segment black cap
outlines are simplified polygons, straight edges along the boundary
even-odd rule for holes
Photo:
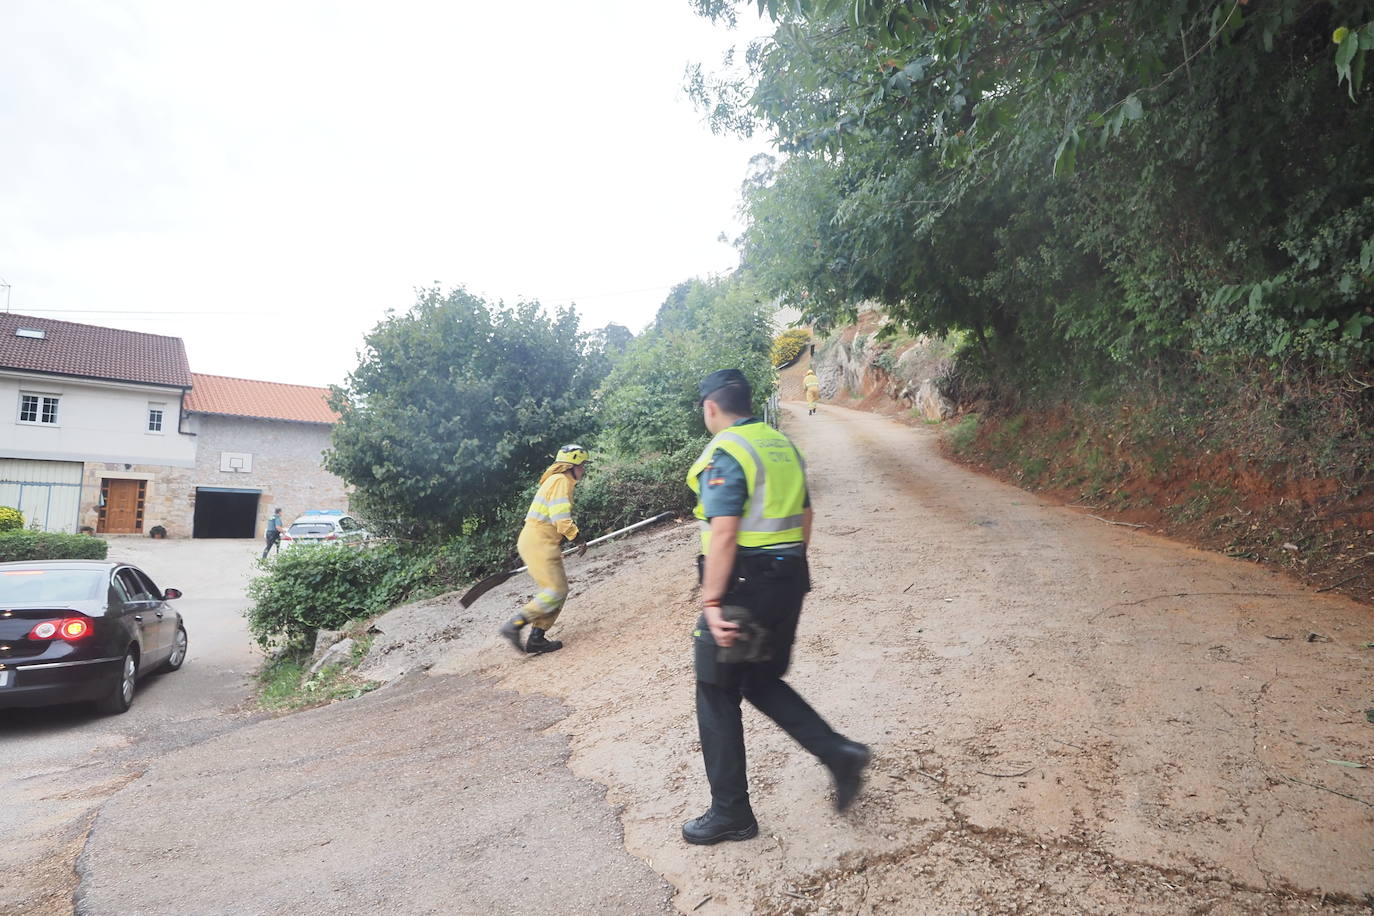
[[[721,388],[732,385],[742,385],[748,388],[748,381],[744,374],[738,369],[724,369],[715,371],[703,378],[699,385],[699,395],[702,401]]]

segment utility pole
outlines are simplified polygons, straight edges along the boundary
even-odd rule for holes
[[[0,277],[0,288],[4,289],[5,297],[5,311],[7,314],[10,310],[10,297],[11,285],[2,277]]]

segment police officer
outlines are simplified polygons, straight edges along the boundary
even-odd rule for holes
[[[699,570],[703,608],[695,636],[696,705],[701,746],[712,798],[710,810],[682,826],[684,840],[698,845],[756,837],[759,827],[750,806],[740,700],[747,699],[829,768],[835,783],[835,809],[845,811],[857,794],[870,749],[837,733],[784,680],[804,596],[810,587],[806,555],[812,519],[802,458],[786,436],[752,416],[752,391],[739,369],[712,372],[699,385],[703,418],[713,438],[688,473],[687,482],[699,499],[695,511],[703,530]]]

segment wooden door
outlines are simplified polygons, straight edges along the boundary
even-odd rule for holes
[[[99,511],[97,531],[101,533],[122,534],[142,533],[146,486],[146,481],[107,478],[102,480],[102,505]]]

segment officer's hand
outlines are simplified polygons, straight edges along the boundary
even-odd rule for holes
[[[737,623],[725,620],[719,607],[707,606],[704,611],[708,626],[715,642],[720,648],[728,648],[733,645],[739,633],[739,627]]]
[[[588,546],[587,542],[580,538],[574,542],[573,548],[573,556],[580,558],[587,552]]]

